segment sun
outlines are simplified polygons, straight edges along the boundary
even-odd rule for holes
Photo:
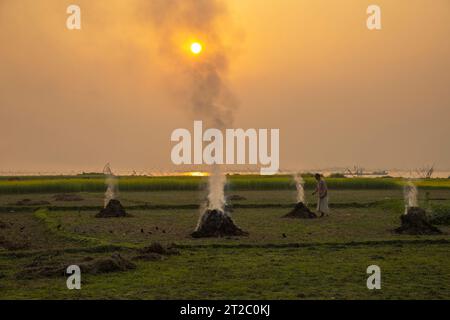
[[[204,177],[210,175],[206,172],[187,172],[182,175],[188,176],[195,177]]]
[[[193,54],[197,55],[201,53],[203,48],[201,44],[197,42],[193,42],[195,43],[192,43],[190,49]]]

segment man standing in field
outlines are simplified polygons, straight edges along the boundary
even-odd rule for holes
[[[315,173],[315,178],[317,182],[317,186],[315,190],[312,194],[315,195],[317,192],[318,196],[317,212],[320,213],[320,217],[323,217],[324,215],[329,213],[328,200],[328,189],[325,181],[319,173]]]

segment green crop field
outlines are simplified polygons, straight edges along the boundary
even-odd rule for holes
[[[100,175],[82,175],[75,177],[64,176],[46,177],[0,177],[0,194],[43,193],[72,192],[100,192],[104,190],[104,177]],[[152,191],[199,190],[206,185],[206,177],[192,177],[188,176],[178,177],[171,176],[163,177],[124,176],[117,179],[121,191]],[[291,176],[284,175],[272,176],[242,175],[231,175],[228,180],[228,190],[283,190],[296,189]],[[405,182],[404,179],[396,178],[327,178],[329,188],[342,189],[401,189]],[[418,187],[426,189],[450,189],[450,179],[424,179],[415,181]],[[306,188],[312,188],[314,184],[314,178],[306,177],[305,182]]]
[[[94,217],[103,206],[104,180],[101,176],[74,177],[4,177],[0,179],[0,299],[177,299],[450,299],[450,223],[450,182],[447,178],[415,181],[419,188],[419,202],[443,235],[399,235],[392,231],[400,225],[400,216],[404,210],[402,180],[391,178],[327,178],[330,189],[330,215],[320,219],[302,220],[281,218],[295,205],[296,193],[291,177],[231,176],[226,189],[227,196],[239,195],[238,200],[228,200],[234,222],[250,235],[241,237],[193,239],[190,235],[197,223],[201,205],[206,198],[205,179],[197,177],[119,177],[120,200],[131,217],[102,219]],[[68,290],[66,284],[67,276],[58,269],[73,265],[87,265],[98,260],[107,259],[118,254],[134,266],[126,270],[87,269],[82,274],[82,290]],[[379,265],[382,273],[382,290],[368,290],[366,268],[371,265]],[[156,242],[171,249],[170,253],[142,256],[142,249]],[[306,178],[306,201],[312,210],[316,199],[312,196],[313,180]],[[76,200],[58,200],[55,195],[69,192],[77,196]]]

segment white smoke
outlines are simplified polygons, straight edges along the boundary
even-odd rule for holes
[[[104,207],[106,207],[110,201],[111,200],[116,199],[118,195],[118,191],[117,180],[112,171],[109,163],[107,163],[103,169],[103,173],[106,177],[105,184],[106,182],[107,188],[107,189],[105,193],[104,202]]]
[[[209,178],[208,187],[208,210],[218,210],[224,212],[224,207],[226,202],[225,200],[224,189],[226,182],[226,177],[221,171],[219,166],[214,165],[211,174]]]
[[[418,207],[418,191],[416,186],[410,181],[408,181],[408,182],[404,187],[405,210],[405,214],[407,214],[409,208],[414,207]]]
[[[201,120],[208,126],[219,129],[224,129],[233,123],[233,112],[237,105],[236,99],[227,84],[229,57],[232,51],[226,44],[223,35],[231,32],[232,27],[227,14],[226,1],[222,0],[152,0],[145,3],[143,10],[147,10],[150,14],[150,18],[155,28],[156,38],[160,51],[161,61],[165,61],[173,79],[171,84],[181,85],[180,92],[186,92],[188,96],[184,97],[184,101],[194,118]],[[195,58],[190,50],[184,47],[193,41],[198,41],[203,45],[203,51]],[[228,30],[223,30],[224,24]]]
[[[229,50],[224,43],[223,34],[220,29],[220,25],[226,25],[229,33],[231,27],[227,18],[226,0],[153,0],[146,3],[151,14],[151,18],[156,30],[162,57],[166,59],[174,69],[177,81],[181,81],[185,91],[189,92],[187,99],[190,110],[196,119],[202,120],[208,126],[222,130],[233,124],[233,112],[237,104],[233,94],[226,84],[227,73],[229,62]],[[218,165],[213,165],[208,182],[208,203],[207,208],[211,210],[216,209],[223,212],[225,204],[224,189],[226,178]],[[203,43],[204,51],[192,60],[191,53],[182,50],[183,44],[190,36]],[[185,39],[184,35],[189,35]]]
[[[301,175],[297,173],[298,174],[294,174],[294,180],[296,184],[297,194],[297,202],[300,203],[300,202],[305,203],[304,183],[304,181]]]

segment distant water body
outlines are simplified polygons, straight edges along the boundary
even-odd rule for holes
[[[197,172],[173,171],[148,171],[144,170],[140,171],[128,170],[116,170],[116,175],[128,176],[132,175],[141,176],[169,176],[190,175],[194,176],[198,175]],[[27,171],[0,171],[0,176],[62,176],[60,175],[68,176],[74,176],[85,173],[82,171],[69,171],[65,172],[43,171],[39,172]],[[357,177],[376,178],[390,176],[390,177],[413,178],[423,178],[422,176],[414,171],[400,170],[386,170],[385,174],[370,173],[366,173],[356,176],[348,175],[346,174],[347,177]],[[319,170],[305,170],[302,172],[319,172],[325,176],[335,173],[346,173],[343,171],[335,170]],[[450,171],[435,171],[432,176],[432,178],[450,178]],[[260,171],[254,170],[248,171],[235,171],[237,172],[227,171],[231,174],[253,174],[258,175]],[[288,174],[290,175],[297,172],[287,170],[285,171],[280,171],[280,174]]]

